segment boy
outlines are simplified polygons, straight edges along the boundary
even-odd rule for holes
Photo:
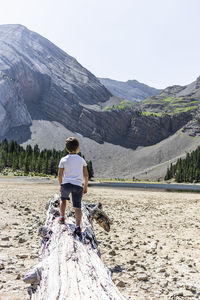
[[[88,175],[87,164],[85,160],[77,154],[79,151],[79,141],[75,137],[71,137],[66,140],[66,150],[70,153],[61,159],[59,165],[58,180],[59,180],[61,196],[60,209],[60,214],[59,223],[64,225],[65,220],[66,200],[68,200],[70,192],[72,195],[72,200],[73,206],[75,210],[75,215],[76,223],[75,234],[81,237],[81,227],[80,227],[82,216],[81,207],[82,195],[87,193],[88,179]],[[84,185],[82,188],[83,178],[84,176]]]

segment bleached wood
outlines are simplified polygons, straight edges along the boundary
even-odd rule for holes
[[[93,218],[98,224],[108,231],[110,230],[110,220],[102,210],[101,204],[96,205],[83,203],[82,210],[83,213],[82,224],[83,239],[81,240],[76,236],[74,237],[73,233],[75,226],[75,221],[73,213],[68,213],[65,226],[58,223],[59,207],[59,196],[55,194],[54,198],[49,200],[47,204],[47,216],[45,226],[40,228],[39,232],[42,237],[42,246],[40,252],[40,263],[29,271],[24,277],[24,281],[31,284],[28,290],[31,300],[121,300],[125,300],[111,279],[111,272],[106,268],[101,259],[92,225]]]

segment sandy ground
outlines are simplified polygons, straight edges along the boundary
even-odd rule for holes
[[[102,202],[104,210],[113,221],[110,232],[106,233],[98,225],[94,224],[96,235],[105,265],[113,271],[113,279],[121,292],[127,299],[195,299],[200,298],[200,260],[200,218],[199,214],[200,208],[200,195],[196,193],[183,193],[105,188],[94,188],[89,188],[88,194],[84,197],[85,201],[94,202]],[[29,268],[38,262],[37,254],[40,247],[40,239],[37,234],[39,226],[43,225],[45,218],[45,206],[47,199],[59,191],[56,184],[48,183],[34,183],[10,181],[0,181],[0,288],[0,300],[17,300],[27,299],[26,285],[23,281],[23,275]]]

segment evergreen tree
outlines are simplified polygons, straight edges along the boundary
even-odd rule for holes
[[[27,155],[26,155],[23,161],[23,170],[25,173],[29,173],[29,160]]]
[[[33,150],[31,146],[32,145],[27,145],[25,152],[26,156],[30,156],[32,154]]]
[[[52,175],[56,175],[57,173],[57,171],[55,161],[53,157],[52,155],[48,161],[48,174]]]
[[[89,178],[90,180],[93,176],[94,178],[94,173],[92,163],[92,161],[90,161],[87,163],[88,167],[88,172]]]
[[[167,171],[167,172],[165,176],[164,180],[169,180],[171,178],[170,173],[170,168],[168,166]]]
[[[33,153],[34,151],[34,157],[37,158],[39,156],[40,152],[40,150],[37,144],[34,146]]]

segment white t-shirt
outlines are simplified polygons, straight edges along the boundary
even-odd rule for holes
[[[85,160],[77,154],[69,154],[62,158],[61,159],[59,164],[59,168],[64,168],[63,176],[62,180],[62,184],[66,183],[70,183],[75,185],[82,186],[83,180],[83,166],[87,166],[87,164]]]

